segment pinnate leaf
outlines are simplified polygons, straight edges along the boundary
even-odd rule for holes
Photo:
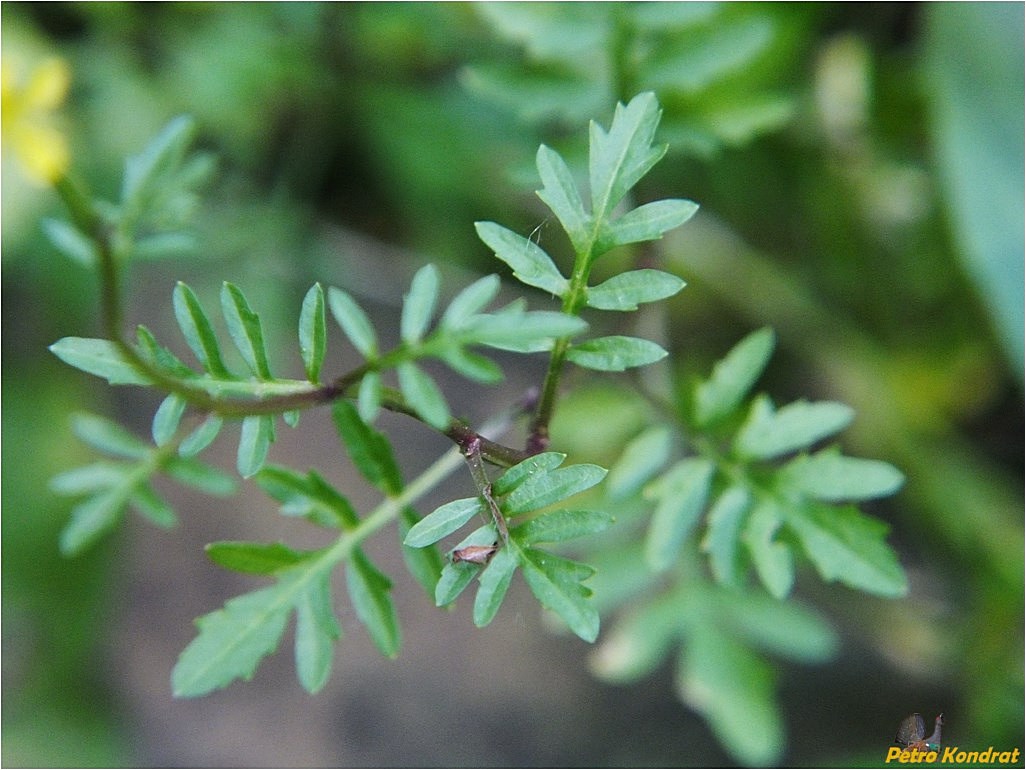
[[[511,516],[537,510],[562,501],[596,485],[604,478],[607,472],[604,468],[591,464],[577,464],[543,473],[536,473],[530,476],[509,493],[501,507],[504,512]]]
[[[480,575],[480,584],[475,599],[473,611],[473,619],[476,626],[480,628],[487,626],[493,619],[502,603],[518,564],[515,552],[510,548],[502,548],[494,556]]]
[[[667,356],[666,351],[656,343],[644,339],[617,335],[587,340],[571,347],[566,358],[581,367],[601,371],[623,371],[627,369],[647,365],[658,361]]]
[[[661,114],[655,95],[649,91],[634,97],[628,105],[618,104],[608,133],[596,123],[591,124],[589,173],[592,199],[592,216],[598,221],[609,220],[616,207],[630,189],[640,180],[665,153],[666,146],[653,147],[652,142]]]
[[[599,533],[608,528],[614,521],[612,516],[603,511],[581,510],[555,510],[532,519],[512,529],[509,535],[524,545],[560,542]]]
[[[266,493],[282,504],[281,513],[286,516],[300,516],[322,526],[340,529],[357,527],[359,519],[351,503],[315,471],[311,471],[305,476],[287,468],[272,465],[263,467],[254,478]]]
[[[558,467],[566,458],[566,454],[555,452],[543,452],[528,458],[508,469],[497,479],[493,482],[492,487],[493,494],[497,496],[504,496],[536,474],[543,474]]]
[[[493,222],[476,222],[475,227],[481,240],[493,250],[496,256],[513,270],[515,276],[523,283],[543,290],[555,296],[562,296],[568,289],[568,282],[561,274],[549,255],[535,243],[504,227]]]
[[[222,286],[221,299],[222,309],[230,336],[253,375],[262,380],[272,379],[264,343],[262,329],[259,316],[251,309],[240,288],[226,281]]]
[[[173,293],[173,305],[177,322],[189,347],[203,368],[217,378],[228,378],[230,374],[222,361],[219,344],[209,319],[192,289],[182,282],[178,282]]]
[[[585,641],[592,642],[597,638],[600,622],[598,613],[587,598],[589,593],[579,582],[589,569],[578,570],[584,566],[539,550],[529,548],[522,551],[521,562],[524,578],[533,594],[543,607],[552,611],[561,618],[574,633]]]
[[[606,224],[601,235],[600,244],[595,251],[602,253],[617,246],[659,239],[664,233],[685,223],[698,211],[698,205],[691,201],[680,199],[665,199],[645,204]]]
[[[437,508],[414,525],[404,539],[404,545],[418,548],[432,544],[438,541],[457,530],[476,515],[484,512],[484,505],[479,497],[458,499],[445,504]]]
[[[196,697],[224,687],[236,679],[250,679],[261,659],[278,648],[298,591],[293,580],[284,580],[275,585],[236,597],[228,601],[222,608],[197,619],[199,633],[181,654],[172,672],[172,690],[177,697]]]
[[[549,207],[560,221],[577,253],[586,253],[589,249],[589,230],[590,218],[584,209],[577,186],[570,171],[562,157],[555,151],[544,145],[540,145],[535,162],[544,188],[536,193]]]

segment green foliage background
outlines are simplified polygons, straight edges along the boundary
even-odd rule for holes
[[[668,305],[671,353],[683,377],[698,376],[749,330],[769,323],[777,330],[779,351],[762,386],[781,402],[800,397],[843,400],[859,413],[845,446],[901,467],[909,480],[901,495],[872,511],[888,522],[912,583],[908,598],[890,602],[809,581],[801,590],[831,611],[843,638],[841,658],[823,667],[782,666],[778,676],[790,736],[785,764],[876,764],[906,713],[947,714],[945,741],[969,748],[1017,745],[1023,722],[1022,334],[1023,234],[1022,6],[1011,4],[874,5],[544,4],[536,5],[404,4],[4,5],[3,48],[53,52],[69,60],[75,79],[66,115],[75,164],[97,190],[115,190],[123,162],[176,113],[196,116],[202,145],[220,155],[220,171],[199,212],[201,250],[187,259],[137,268],[129,320],[170,327],[172,282],[179,277],[209,297],[225,278],[241,285],[265,318],[269,349],[291,349],[296,301],[314,280],[330,280],[394,313],[400,288],[426,260],[464,277],[495,269],[471,222],[491,219],[544,240],[553,229],[526,179],[539,141],[572,156],[584,120],[607,121],[614,101],[652,87],[666,110],[660,136],[672,149],[645,184],[646,198],[685,196],[702,204],[698,216],[664,243],[668,266],[690,285]],[[402,664],[358,656],[315,701],[299,693],[288,666],[262,668],[257,681],[196,702],[170,703],[166,674],[190,632],[187,622],[229,596],[196,545],[272,512],[267,500],[251,496],[234,516],[197,499],[181,531],[166,533],[133,525],[83,558],[61,560],[56,542],[70,505],[46,491],[47,478],[86,459],[67,431],[69,411],[86,408],[114,414],[143,432],[156,405],[149,396],[101,388],[44,352],[60,336],[96,333],[94,278],[56,254],[40,234],[39,216],[56,212],[56,198],[24,187],[5,170],[3,202],[3,643],[3,761],[9,765],[228,764],[718,764],[728,760],[697,718],[674,701],[664,672],[624,689],[598,686],[585,673],[586,648],[535,637],[512,622],[479,631],[448,617],[424,619],[425,631],[410,630]],[[559,410],[553,445],[582,461],[608,463],[639,425],[622,390],[588,380]],[[415,731],[426,704],[445,699],[458,725]],[[403,689],[392,678],[413,677],[418,666],[444,669],[444,696],[430,677]],[[408,461],[421,466],[440,445],[411,434]],[[312,465],[337,463],[337,442],[307,450]],[[154,549],[174,552],[164,577],[147,574]],[[237,713],[259,692],[282,711]],[[460,635],[452,648],[431,641],[453,625]],[[542,662],[503,647],[529,643]],[[545,732],[546,715],[573,728]]]

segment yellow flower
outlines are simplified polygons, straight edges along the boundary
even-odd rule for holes
[[[24,63],[16,59],[4,57],[0,71],[2,86],[2,139],[4,153],[11,151],[32,181],[43,184],[55,182],[63,176],[69,166],[69,152],[67,142],[55,125],[55,113],[67,94],[70,81],[70,71],[62,59],[54,57],[43,60],[26,74]]]

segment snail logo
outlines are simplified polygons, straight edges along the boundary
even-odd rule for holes
[[[899,745],[889,747],[885,761],[886,765],[895,760],[898,764],[952,764],[956,765],[977,764],[984,766],[1016,764],[1020,762],[1021,748],[1001,750],[991,746],[985,750],[964,751],[957,746],[949,746],[942,749],[941,742],[942,728],[944,724],[943,713],[936,716],[933,733],[929,737],[925,737],[925,723],[920,713],[915,713],[902,720],[893,742]]]
[[[904,719],[899,726],[894,742],[899,746],[892,746],[888,751],[886,762],[890,762],[895,759],[900,763],[931,763],[936,762],[940,748],[943,719],[943,714],[939,714],[935,719],[934,731],[929,737],[925,737],[925,723],[920,713],[914,713]]]
[[[943,719],[943,714],[939,714],[935,720],[934,730],[929,738],[925,738],[925,723],[920,713],[914,713],[903,720],[898,729],[895,742],[909,750],[928,751],[937,752],[940,748]]]

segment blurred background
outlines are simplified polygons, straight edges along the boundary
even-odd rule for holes
[[[777,683],[789,739],[781,764],[799,766],[879,765],[900,721],[909,713],[946,714],[945,743],[974,748],[1023,746],[1023,671],[1023,5],[1014,3],[872,4],[659,4],[228,3],[224,4],[4,3],[2,20],[5,118],[9,80],[55,55],[67,63],[72,85],[54,124],[67,137],[73,169],[96,193],[114,200],[125,160],[177,113],[197,118],[200,146],[217,154],[220,165],[195,218],[201,247],[185,259],[136,265],[128,275],[128,317],[178,348],[170,291],[181,278],[211,307],[221,280],[237,282],[262,316],[279,371],[301,372],[294,332],[301,297],[314,281],[346,288],[373,310],[382,330],[393,330],[402,292],[417,266],[437,262],[451,291],[500,266],[474,235],[474,220],[494,220],[537,238],[558,258],[565,246],[534,191],[534,152],[541,141],[581,159],[589,118],[608,124],[615,102],[654,89],[665,111],[659,137],[671,149],[638,191],[640,200],[685,196],[701,204],[699,215],[657,245],[663,265],[689,283],[667,306],[668,343],[680,378],[698,375],[753,327],[773,325],[780,343],[762,387],[780,404],[797,397],[838,399],[856,407],[859,416],[843,438],[848,453],[887,460],[905,471],[906,488],[869,512],[887,521],[912,587],[906,600],[885,601],[806,578],[798,593],[824,610],[843,639],[839,658],[819,667],[779,664]],[[159,397],[133,389],[113,389],[60,363],[45,348],[64,335],[99,336],[96,277],[58,255],[40,231],[40,217],[62,214],[55,194],[19,170],[5,121],[3,179],[2,762],[8,766],[695,766],[733,764],[701,719],[674,699],[670,667],[629,688],[603,684],[589,673],[589,645],[547,632],[521,582],[492,626],[476,630],[465,599],[452,615],[433,608],[399,566],[391,570],[405,647],[396,662],[379,657],[343,600],[338,602],[344,631],[332,680],[317,697],[296,684],[288,642],[247,682],[197,701],[174,701],[167,677],[197,618],[256,584],[210,565],[201,547],[214,539],[309,539],[250,484],[226,502],[163,486],[182,517],[179,529],[162,532],[135,517],[82,558],[60,558],[56,540],[72,504],[48,492],[47,479],[92,457],[70,434],[70,413],[86,409],[112,416],[145,436]],[[270,460],[322,471],[366,511],[376,498],[350,474],[331,428],[312,413],[273,446]],[[601,457],[622,440],[623,421],[607,420],[616,391],[590,383],[564,404],[554,443],[582,458]],[[472,420],[481,420],[541,378],[541,361],[512,370],[504,392],[448,394]],[[446,442],[407,420],[384,418],[411,476],[446,448]],[[389,568],[396,559],[394,543],[382,536],[369,549]],[[209,456],[233,468],[232,442],[221,439]],[[445,494],[467,495],[467,480],[454,478]],[[342,372],[340,335],[328,347]]]

